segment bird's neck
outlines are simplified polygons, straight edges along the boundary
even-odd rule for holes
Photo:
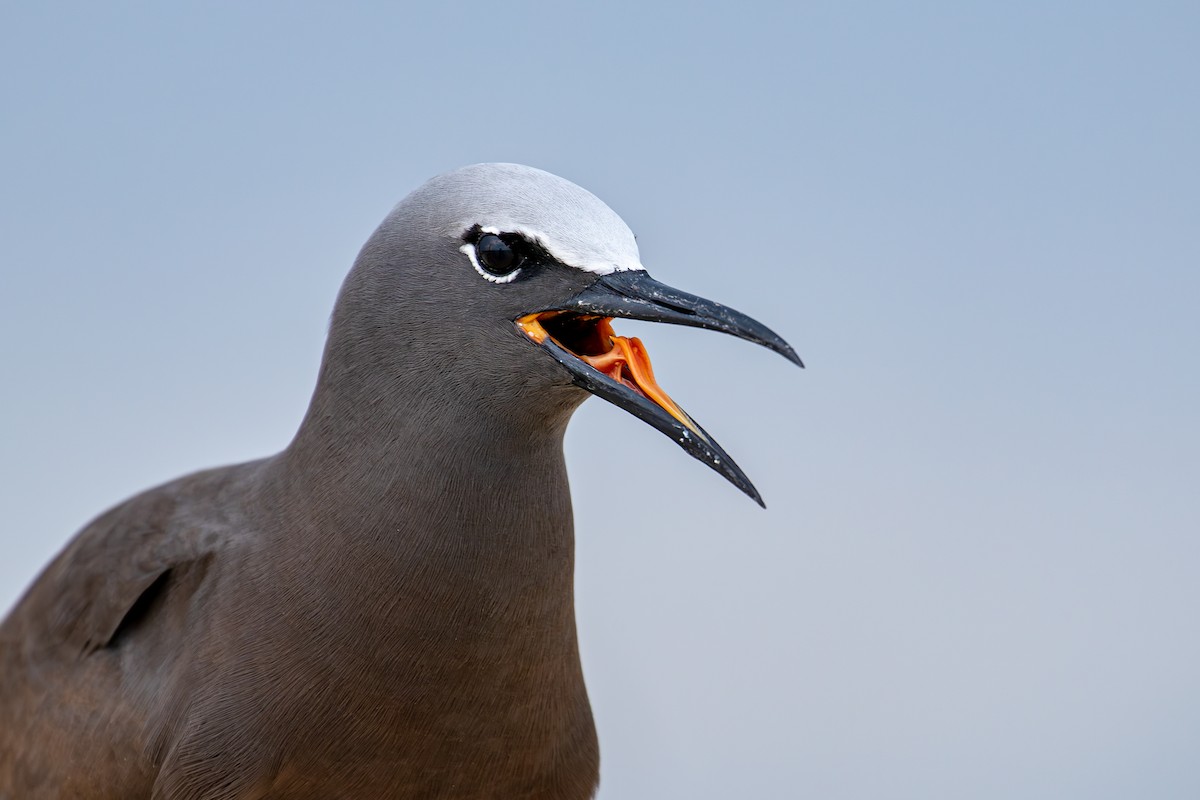
[[[381,739],[408,728],[455,731],[467,724],[471,735],[534,754],[561,750],[562,763],[587,765],[587,774],[595,773],[594,731],[580,664],[574,615],[572,514],[561,443],[567,417],[553,425],[503,424],[444,404],[435,418],[422,403],[408,404],[404,415],[384,413],[371,417],[312,415],[291,446],[268,464],[264,487],[281,519],[269,549],[296,562],[280,616],[288,629],[305,631],[315,659],[334,674],[353,674],[352,686],[372,686],[373,708],[361,710],[356,719],[376,721]],[[487,755],[471,752],[467,760],[482,760]]]
[[[281,546],[312,562],[314,581],[350,581],[342,597],[373,598],[404,595],[415,587],[447,587],[446,604],[468,615],[485,607],[492,622],[537,623],[559,628],[573,641],[573,526],[562,443],[567,421],[578,399],[568,396],[552,414],[515,414],[468,396],[436,396],[418,385],[391,385],[384,394],[362,393],[353,398],[335,393],[355,387],[351,380],[331,381],[319,386],[305,421],[291,445],[270,463],[264,487],[272,507],[291,520],[278,528]]]
[[[541,538],[571,538],[571,510],[562,445],[567,419],[517,420],[439,398],[406,402],[398,407],[324,413],[317,401],[291,445],[274,460],[275,487],[302,505],[322,509],[322,536],[333,537],[333,546],[352,547],[357,538],[437,520],[440,530],[451,529],[478,535],[478,539],[459,542],[470,547],[519,547]],[[426,540],[423,532],[415,531],[405,545],[447,546],[447,541]]]
[[[295,439],[277,460],[277,485],[295,495],[325,498],[320,507],[337,509],[341,527],[365,530],[406,524],[413,519],[444,518],[451,508],[468,514],[454,524],[469,526],[484,523],[493,540],[516,544],[548,526],[570,537],[570,507],[562,448],[566,424],[586,393],[546,378],[478,370],[498,348],[514,346],[515,341],[455,344],[441,337],[382,334],[338,323],[337,312],[312,401]],[[357,533],[343,529],[338,537],[353,537]]]

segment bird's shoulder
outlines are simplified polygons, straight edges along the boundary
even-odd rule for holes
[[[140,600],[172,571],[213,558],[251,535],[238,517],[246,486],[257,462],[194,473],[142,492],[105,512],[81,529],[32,584],[0,628],[0,641],[27,651],[64,650],[81,656],[108,645],[135,612]]]

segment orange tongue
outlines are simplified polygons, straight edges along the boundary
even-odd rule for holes
[[[703,436],[694,423],[656,382],[649,357],[644,346],[639,338],[629,338],[615,335],[608,320],[599,322],[601,335],[606,336],[613,346],[608,352],[597,356],[579,356],[583,361],[612,379],[633,389],[660,406],[686,427],[698,435]]]
[[[581,355],[568,350],[573,355],[613,380],[630,388],[660,406],[683,425],[706,442],[708,438],[656,382],[648,355],[640,339],[617,336],[613,331],[610,318],[597,321],[598,333],[602,341],[606,340],[613,346],[607,352],[596,356]],[[534,342],[543,343],[550,335],[541,324],[542,313],[531,313],[516,320],[519,326]]]

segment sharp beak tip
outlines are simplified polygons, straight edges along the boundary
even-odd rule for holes
[[[722,472],[721,475],[731,482],[744,494],[765,510],[767,506],[755,486],[747,480],[743,474],[740,480],[734,478]]]
[[[746,495],[762,508],[766,510],[766,504],[755,486],[737,464],[721,450],[720,455],[715,461],[710,457],[700,457],[697,453],[692,453],[694,457],[698,457]],[[719,446],[712,443],[713,447],[719,450]]]
[[[787,346],[786,351],[782,351],[781,354],[790,361],[802,369],[806,368],[804,363],[802,360],[790,346]]]

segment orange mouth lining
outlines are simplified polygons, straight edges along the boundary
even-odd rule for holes
[[[612,329],[611,318],[586,316],[550,311],[525,315],[517,320],[517,324],[531,339],[540,344],[549,338],[572,355],[608,377],[658,405],[687,428],[701,437],[706,438],[695,424],[656,382],[648,354],[640,339],[617,336]]]

